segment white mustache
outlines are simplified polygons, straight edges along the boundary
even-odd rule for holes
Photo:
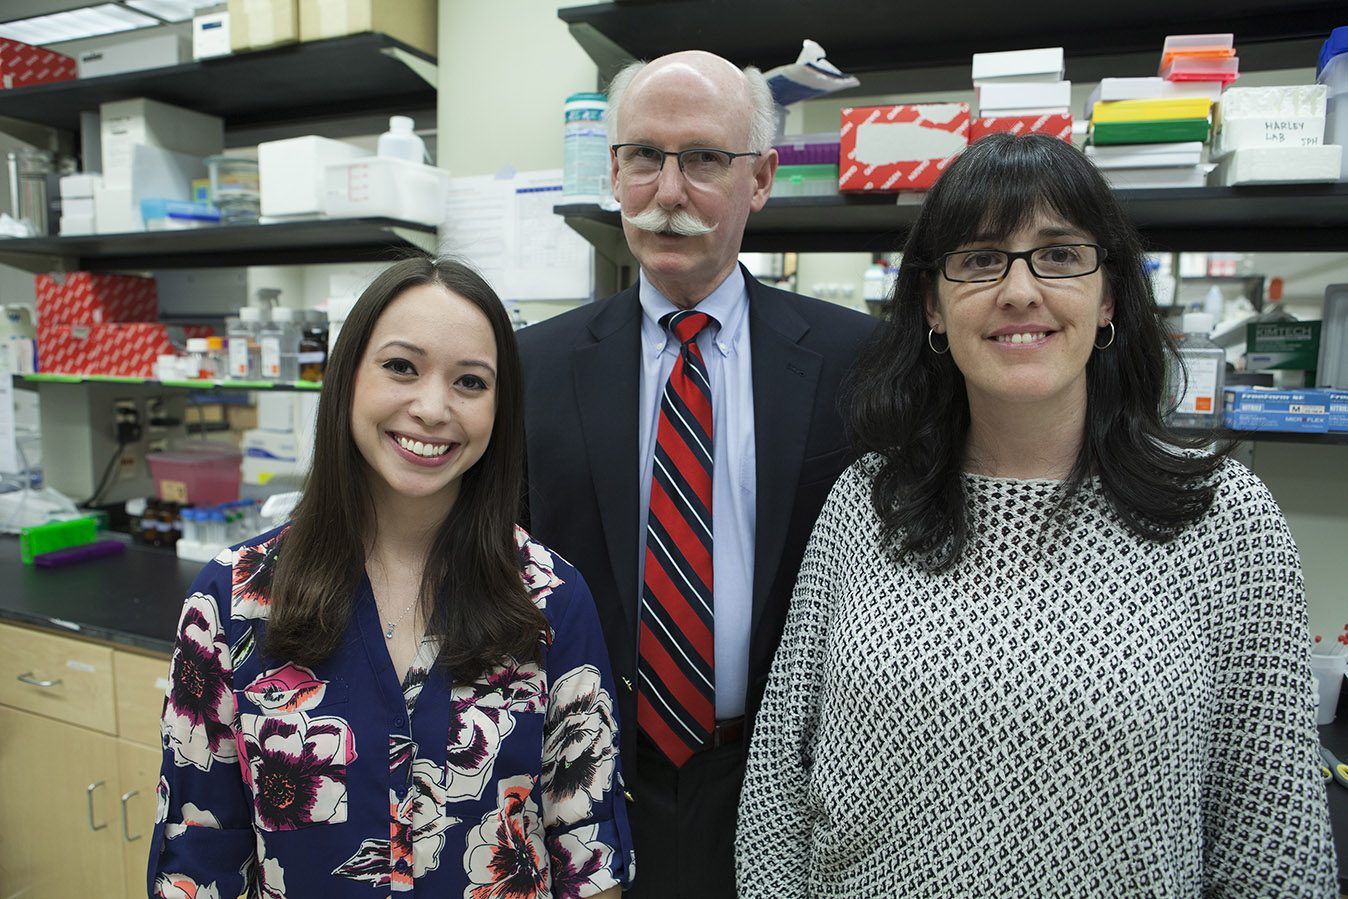
[[[661,233],[670,233],[681,236],[699,236],[716,231],[717,225],[707,223],[689,212],[679,209],[669,212],[663,210],[656,205],[640,213],[632,214],[623,213],[623,219],[637,228],[650,232]]]

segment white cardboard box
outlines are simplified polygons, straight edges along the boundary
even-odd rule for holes
[[[228,55],[232,52],[230,42],[230,16],[227,10],[212,11],[199,9],[192,19],[192,44],[193,58],[200,59]]]
[[[1002,114],[1002,110],[1023,109],[1060,109],[1064,112],[1069,111],[1071,99],[1071,81],[1056,81],[1052,82],[996,82],[983,84],[977,88],[978,107],[981,115]]]
[[[1221,157],[1216,169],[1209,178],[1209,185],[1226,186],[1245,184],[1304,182],[1330,182],[1339,180],[1343,149],[1339,145],[1323,144],[1319,146],[1291,147],[1257,147],[1235,150]]]
[[[314,135],[307,135],[294,138],[258,143],[258,156],[261,200],[260,215],[270,217],[292,216],[318,217],[323,213],[325,202],[324,168],[327,164],[346,161],[370,155],[366,150],[353,144]]]
[[[80,52],[77,58],[78,75],[81,79],[134,71],[177,65],[189,59],[187,41],[176,34],[160,34],[119,43],[110,43],[105,46]]]
[[[244,432],[240,443],[243,454],[241,465],[241,479],[244,483],[264,485],[274,477],[303,475],[304,471],[300,459],[300,445],[294,433],[252,429]]]
[[[1059,81],[1064,73],[1064,51],[1061,47],[1009,51],[973,53],[971,76],[976,87],[987,81],[995,79],[1022,81]]]
[[[221,118],[185,109],[145,98],[107,102],[100,105],[100,132],[104,185],[110,188],[131,187],[133,147],[143,145],[204,157],[223,152],[223,123]]]

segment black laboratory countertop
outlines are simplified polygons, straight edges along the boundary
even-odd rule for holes
[[[18,536],[0,534],[0,620],[40,626],[82,637],[165,654],[171,652],[179,614],[193,579],[203,566],[201,562],[181,560],[171,551],[136,544],[123,534],[100,534],[100,539],[126,539],[126,552],[58,568],[42,568],[22,563]]]
[[[1327,783],[1329,809],[1338,868],[1340,893],[1348,896],[1348,788],[1334,780]],[[1318,728],[1322,745],[1329,750],[1342,762],[1348,762],[1348,689],[1342,689],[1340,693],[1334,721]]]

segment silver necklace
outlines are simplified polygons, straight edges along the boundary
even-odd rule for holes
[[[414,598],[412,602],[407,606],[397,620],[388,623],[385,633],[386,639],[392,639],[396,627],[413,607],[417,603],[419,596]]]

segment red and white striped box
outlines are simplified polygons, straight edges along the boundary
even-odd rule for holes
[[[41,83],[75,79],[77,75],[77,62],[74,58],[17,41],[0,38],[0,86],[6,89],[28,86]]]
[[[841,110],[841,131],[839,189],[846,192],[892,192],[929,189],[954,158],[968,146],[970,105],[966,103],[934,103],[845,108]]]
[[[39,324],[98,324],[116,322],[154,322],[158,320],[157,284],[154,278],[80,271],[65,273],[40,274],[35,276],[36,308]]]
[[[1011,132],[1015,134],[1042,133],[1057,137],[1070,144],[1072,137],[1072,115],[1043,114],[1039,115],[983,117],[972,119],[969,142],[973,143],[990,133],[999,132]]]
[[[182,347],[187,337],[209,337],[215,332],[211,326],[172,326],[156,323],[52,324],[39,322],[37,326],[38,346],[38,371],[45,373],[153,378],[155,364],[159,356],[177,353],[175,342]]]

